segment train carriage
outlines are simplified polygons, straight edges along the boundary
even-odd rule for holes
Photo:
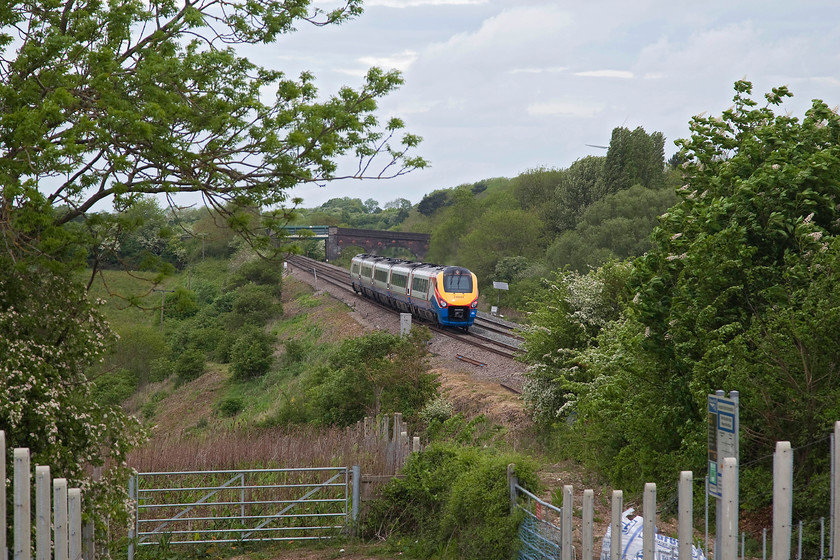
[[[474,322],[477,310],[478,296],[477,277],[465,267],[446,266],[381,257],[360,253],[351,260],[351,283],[355,292],[400,310],[409,312],[420,319],[435,322],[441,325],[458,327],[467,330]]]

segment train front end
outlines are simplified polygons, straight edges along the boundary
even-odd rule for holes
[[[478,303],[478,287],[476,275],[464,267],[451,266],[445,268],[435,276],[434,308],[438,316],[438,321],[441,325],[457,327],[467,330],[474,322],[476,316]]]

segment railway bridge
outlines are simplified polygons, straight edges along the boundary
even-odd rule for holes
[[[292,238],[325,239],[325,247],[326,261],[336,260],[341,254],[343,247],[354,246],[362,247],[365,252],[372,254],[380,254],[384,248],[397,247],[406,249],[413,253],[418,259],[423,259],[428,252],[430,240],[430,234],[363,229],[343,228],[332,226],[289,226],[285,228],[287,235]]]

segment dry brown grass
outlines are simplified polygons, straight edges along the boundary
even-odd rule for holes
[[[180,434],[167,437],[158,437],[148,445],[132,453],[129,461],[131,466],[141,472],[161,471],[222,470],[248,468],[297,468],[359,465],[365,474],[387,474],[389,468],[384,445],[379,439],[365,438],[354,429],[324,428],[305,426],[291,426],[282,428],[235,430],[208,434],[202,437],[191,437]]]

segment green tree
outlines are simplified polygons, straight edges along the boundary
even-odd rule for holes
[[[557,232],[574,229],[579,218],[588,206],[600,198],[601,194],[598,190],[598,186],[602,181],[604,161],[603,157],[588,156],[574,162],[565,172],[560,175],[560,180],[555,189],[554,195],[550,201],[550,206],[547,211],[549,222],[553,230]]]
[[[507,207],[503,203],[491,207],[476,221],[471,229],[461,240],[457,258],[458,264],[469,267],[478,277],[482,283],[491,281],[498,262],[505,257],[525,256],[527,258],[535,258],[544,246],[542,223],[524,210]]]
[[[655,189],[661,188],[664,184],[664,137],[659,131],[648,135],[641,126],[631,131],[623,127],[618,127],[613,130],[609,147],[604,163],[603,182],[600,186],[601,196],[627,189],[636,184]]]
[[[569,267],[580,272],[586,272],[591,267],[599,266],[611,258],[624,259],[641,255],[650,248],[650,236],[661,215],[677,202],[676,192],[668,189],[649,189],[637,184],[630,188],[604,197],[590,205],[581,216],[575,229],[564,232],[546,250],[546,260],[551,268]]]

